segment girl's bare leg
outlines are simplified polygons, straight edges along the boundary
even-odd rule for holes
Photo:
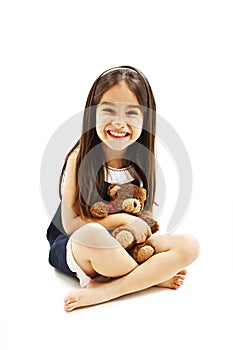
[[[65,302],[65,311],[71,311],[76,308],[105,302],[124,295],[132,293],[154,286],[168,287],[173,288],[172,284],[177,282],[177,285],[181,284],[187,271],[183,269],[193,262],[198,255],[199,247],[195,238],[189,235],[178,235],[167,235],[159,236],[153,235],[150,239],[156,250],[156,254],[139,266],[133,266],[132,259],[128,254],[128,261],[125,256],[124,267],[126,275],[106,283],[91,282],[88,288],[77,290],[66,297]],[[103,275],[111,276],[110,270],[106,275],[104,269],[109,270],[109,266],[113,265],[113,252],[122,251],[113,248],[109,254],[106,254],[101,266]],[[95,256],[90,250],[92,257],[90,261],[94,262]],[[116,270],[111,277],[116,277]],[[101,259],[102,252],[97,254]],[[122,258],[119,256],[118,264]]]
[[[91,276],[98,273],[99,274],[108,277],[120,277],[130,272],[138,266],[137,262],[132,258],[116,239],[112,237],[106,229],[101,225],[97,223],[89,223],[79,229],[71,236],[72,244],[72,252],[76,261],[79,265],[87,274]]]

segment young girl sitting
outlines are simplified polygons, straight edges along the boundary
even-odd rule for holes
[[[66,312],[79,307],[101,303],[118,297],[154,286],[178,289],[182,285],[186,272],[185,267],[193,262],[198,255],[199,247],[195,238],[187,234],[162,235],[154,234],[149,239],[155,250],[156,254],[140,265],[135,261],[110,233],[116,227],[128,224],[140,219],[126,213],[119,212],[100,219],[91,217],[89,208],[92,204],[99,200],[108,200],[107,189],[110,183],[134,183],[147,189],[146,213],[152,216],[155,193],[155,151],[156,106],[152,91],[147,79],[139,70],[128,66],[121,66],[106,71],[97,78],[90,91],[87,100],[83,117],[82,135],[66,157],[61,176],[61,203],[56,214],[47,231],[47,237],[51,246],[49,257],[50,264],[66,273],[78,277],[81,287],[87,288],[78,289],[66,297],[64,303]],[[105,282],[98,280],[97,276],[110,277]],[[135,243],[140,243],[142,237],[138,236]]]

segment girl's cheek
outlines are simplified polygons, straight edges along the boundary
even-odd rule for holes
[[[98,118],[97,116],[96,121],[96,125],[99,127],[104,126],[111,123],[113,120],[111,117],[104,117]]]

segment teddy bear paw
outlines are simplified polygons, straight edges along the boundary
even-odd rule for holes
[[[93,217],[100,218],[106,218],[104,217],[108,216],[108,208],[107,204],[106,204],[102,202],[97,202],[90,208],[90,212]]]
[[[147,244],[138,244],[140,245],[136,245],[131,251],[131,254],[134,259],[139,263],[142,263],[147,260],[152,256],[153,256],[155,252],[153,247],[151,245]]]

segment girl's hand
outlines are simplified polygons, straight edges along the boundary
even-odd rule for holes
[[[135,217],[135,221],[128,225],[128,226],[131,232],[131,229],[135,238],[135,243],[142,243],[146,241],[151,235],[151,230],[148,224],[143,220],[137,217]]]
[[[141,219],[137,217],[134,217],[134,222],[132,222],[126,225],[120,226],[117,228],[112,232],[112,236],[117,239],[124,248],[129,249],[133,244],[138,243],[142,243],[146,241],[151,235],[151,231],[149,226],[146,222]]]

